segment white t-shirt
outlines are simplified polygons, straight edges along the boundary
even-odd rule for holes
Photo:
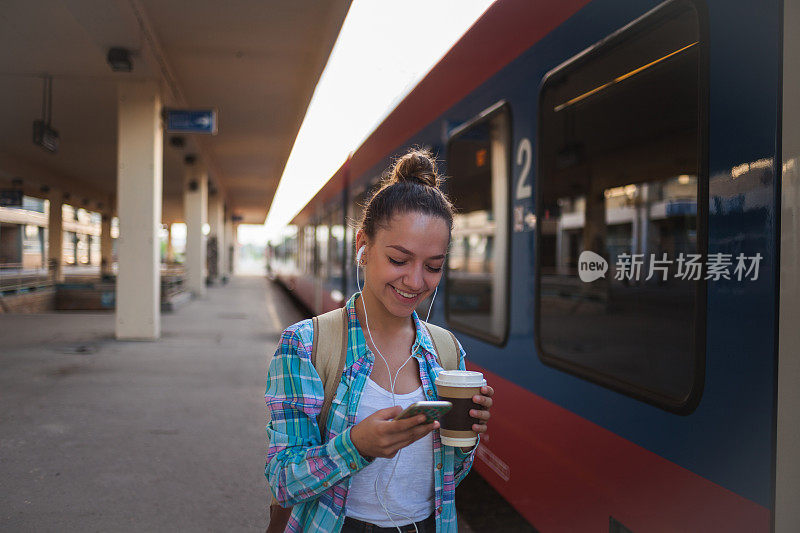
[[[397,525],[424,520],[434,511],[433,435],[429,434],[399,451],[392,459],[376,458],[372,463],[353,475],[346,502],[346,515],[382,527],[394,527],[377,498],[374,484],[377,478],[378,494]],[[362,393],[356,417],[357,424],[378,410],[393,406],[391,393],[381,387],[368,377],[367,383]],[[416,401],[427,400],[420,386],[416,391],[405,394],[395,394],[396,403],[404,409]],[[390,480],[395,461],[398,461],[394,474]]]

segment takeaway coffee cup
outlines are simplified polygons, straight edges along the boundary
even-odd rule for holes
[[[468,447],[474,446],[477,441],[477,433],[472,430],[472,425],[481,421],[469,416],[470,409],[482,409],[482,406],[473,402],[472,397],[480,392],[480,388],[487,384],[481,372],[454,370],[443,370],[438,375],[435,381],[439,399],[453,403],[453,408],[440,419],[440,432],[442,443],[447,446]]]

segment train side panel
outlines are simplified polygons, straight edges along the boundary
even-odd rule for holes
[[[535,195],[518,198],[522,180],[536,190],[536,161],[526,161],[525,153],[536,156],[539,89],[546,73],[657,6],[657,2],[594,0],[482,84],[381,159],[372,169],[350,180],[355,190],[373,180],[409,145],[429,146],[445,160],[449,133],[502,100],[510,105],[512,170],[507,190],[510,211],[521,210],[523,222],[510,235],[509,335],[500,346],[452,328],[468,353],[469,367],[483,371],[498,391],[490,430],[480,448],[475,468],[536,527],[543,531],[573,530],[607,531],[611,519],[634,531],[716,530],[769,531],[772,510],[777,248],[777,157],[780,74],[780,2],[715,1],[699,4],[708,36],[707,253],[761,254],[764,266],[757,281],[720,280],[708,283],[704,308],[705,355],[702,397],[691,413],[677,414],[542,363],[534,338],[535,286]],[[432,322],[447,326],[444,304],[447,295],[441,287],[431,315]],[[352,246],[345,245],[343,269],[351,274]],[[356,290],[353,275],[347,275],[345,294]]]

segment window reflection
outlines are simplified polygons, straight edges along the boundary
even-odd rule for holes
[[[507,196],[509,149],[509,115],[507,107],[503,106],[455,135],[449,143],[448,162],[448,192],[457,210],[454,220],[451,245],[447,261],[447,321],[456,328],[497,343],[503,342],[507,323],[506,267],[508,259],[507,242],[508,201]]]
[[[696,10],[689,2],[675,2],[630,30],[622,38],[572,62],[549,77],[542,90],[539,138],[540,175],[537,184],[537,338],[542,357],[548,362],[582,376],[677,405],[689,396],[695,381],[698,294],[699,282],[674,278],[675,264],[651,263],[651,257],[676,259],[681,254],[698,253],[698,203],[700,155],[699,31]],[[583,251],[592,251],[607,260],[609,271],[596,281],[584,282],[578,276],[578,258]],[[617,276],[619,258],[642,253],[639,277]]]

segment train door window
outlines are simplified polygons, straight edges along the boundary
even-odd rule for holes
[[[303,273],[305,269],[305,228],[301,226],[297,226],[297,269],[298,273]]]
[[[297,232],[295,226],[287,226],[281,239],[275,248],[274,258],[276,266],[281,270],[297,268]]]
[[[317,258],[319,263],[318,267],[317,274],[321,279],[327,280],[330,276],[329,267],[330,267],[329,258],[328,242],[330,230],[330,216],[325,216],[316,229],[317,251]]]
[[[536,283],[536,342],[543,362],[675,412],[687,412],[696,405],[702,380],[704,333],[705,282],[681,274],[682,260],[705,252],[705,206],[707,202],[705,162],[705,61],[698,12],[691,1],[674,1],[659,8],[548,75],[541,88],[539,114],[539,174],[536,185],[537,214]]]
[[[330,275],[331,286],[338,290],[342,287],[343,279],[344,245],[345,230],[344,230],[342,208],[337,208],[332,213],[330,220],[329,245],[328,246],[329,255]]]
[[[312,275],[315,273],[315,228],[313,225],[304,226],[303,243],[304,265],[303,271],[307,274]]]
[[[293,227],[294,231],[287,239],[287,254],[288,266],[295,270],[299,270],[300,263],[299,262],[299,235],[296,227]]]
[[[297,270],[299,265],[298,253],[298,234],[296,226],[288,226],[289,235],[285,239],[286,251],[285,253],[286,267],[292,270]]]
[[[320,220],[315,229],[316,246],[315,257],[315,275],[321,279],[328,279],[328,243],[329,227],[327,222],[327,218],[324,219]]]
[[[457,130],[448,142],[447,172],[450,177],[447,183],[447,191],[457,210],[454,220],[451,247],[446,265],[446,294],[445,313],[448,324],[456,329],[496,344],[503,344],[507,335],[508,321],[508,193],[510,154],[510,113],[508,105],[501,103],[491,108]]]

